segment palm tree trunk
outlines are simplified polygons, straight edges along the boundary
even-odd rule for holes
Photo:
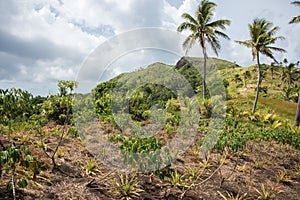
[[[295,118],[294,125],[295,126],[299,126],[300,120],[300,93],[299,91],[298,100],[298,104]]]
[[[271,72],[271,88],[273,88],[273,84],[274,74],[274,69],[272,67]]]
[[[206,97],[206,63],[207,62],[206,58],[207,60],[206,55],[204,55],[204,64],[203,79],[203,99],[207,98]]]
[[[253,105],[252,112],[253,114],[256,110],[257,103],[259,95],[260,85],[261,79],[260,81],[261,77],[260,63],[259,58],[259,54],[257,51],[257,59],[258,69],[257,67],[258,74],[257,85],[256,90],[256,94],[255,99]]]
[[[203,99],[207,98],[206,97],[206,69],[207,59],[206,48],[204,35],[202,32],[202,41],[203,41],[201,45],[202,47],[203,53],[202,51],[204,58],[203,74]]]

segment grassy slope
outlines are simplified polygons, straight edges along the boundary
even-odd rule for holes
[[[242,67],[244,68],[238,67],[233,68],[229,66],[220,70],[220,74],[227,80],[229,81],[228,93],[230,98],[228,102],[229,105],[234,105],[238,106],[246,111],[250,111],[254,100],[255,91],[257,80],[257,75],[256,66]],[[273,79],[272,81],[271,73],[268,66],[264,66],[263,69],[264,78],[263,78],[261,86],[268,88],[267,93],[261,92],[259,97],[258,104],[258,111],[273,111],[283,118],[288,119],[291,123],[294,118],[296,110],[296,103],[289,101],[285,101],[283,95],[282,89],[283,85],[281,82],[281,72],[282,68],[278,67],[274,72]],[[251,77],[252,78],[246,79],[247,87],[244,86],[244,82],[243,75],[246,71],[250,71]],[[237,73],[241,79],[239,82],[234,80]]]
[[[221,76],[229,82],[228,93],[228,104],[237,106],[247,111],[251,111],[252,105],[254,99],[255,91],[257,80],[257,73],[256,66],[241,67],[234,63],[224,60],[216,58],[209,59],[209,63],[216,66],[219,70]],[[284,100],[283,95],[282,89],[284,85],[281,82],[281,75],[282,67],[279,67],[274,70],[273,81],[271,75],[270,66],[263,64],[262,69],[263,78],[261,86],[268,88],[267,93],[261,92],[258,103],[258,111],[273,111],[283,118],[288,119],[291,123],[294,118],[296,109],[296,103]],[[195,57],[187,57],[186,59],[193,65],[202,65],[203,59]],[[251,77],[248,79],[246,79],[246,83],[247,87],[244,87],[244,82],[243,75],[246,71],[250,71]],[[242,80],[236,82],[235,79],[237,73]],[[209,64],[208,67],[209,70]]]
[[[251,111],[252,105],[254,98],[257,79],[257,75],[256,66],[241,67],[235,63],[216,58],[210,58],[208,61],[207,71],[212,66],[216,66],[219,70],[220,75],[229,82],[228,91],[228,105],[237,106],[245,111]],[[272,79],[269,65],[262,64],[262,70],[263,78],[261,86],[263,87],[267,87],[267,93],[261,92],[258,102],[258,111],[273,111],[283,118],[288,119],[291,123],[294,118],[296,107],[296,103],[284,101],[282,89],[284,85],[281,82],[281,75],[282,67],[279,67],[274,70],[273,81]],[[160,66],[168,66],[173,68],[175,66],[167,65],[160,63],[154,63],[139,72],[139,76],[145,76],[154,70],[158,71],[156,76],[152,78],[159,79],[163,79],[167,82],[172,81],[172,76],[167,81],[164,75],[160,76],[160,74],[169,73],[164,70],[158,70]],[[203,59],[196,57],[184,57],[192,66],[197,66],[198,70],[201,70],[203,65]],[[244,80],[243,75],[246,71],[250,71],[251,77],[246,80],[246,88],[244,85]],[[123,75],[119,75],[110,81],[117,81]],[[132,74],[133,79],[131,81],[135,80],[135,72],[127,74]],[[234,80],[236,75],[240,77],[239,81]],[[128,81],[127,85],[137,83],[129,83]],[[194,80],[195,83],[199,78]]]

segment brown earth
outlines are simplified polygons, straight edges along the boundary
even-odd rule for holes
[[[262,190],[267,188],[274,195],[274,199],[283,199],[296,200],[300,199],[300,152],[287,145],[278,144],[273,142],[257,141],[248,141],[247,146],[242,150],[235,153],[228,150],[221,152],[211,152],[202,159],[199,155],[199,147],[196,142],[172,164],[169,170],[162,170],[163,179],[154,173],[127,173],[128,177],[136,177],[137,181],[136,187],[140,189],[139,199],[222,199],[221,194],[227,197],[227,193],[235,196],[247,193],[247,199],[258,199]],[[45,152],[39,147],[40,136],[30,133],[14,133],[12,136],[15,143],[25,143],[38,160],[42,163],[41,171],[36,180],[29,180],[26,189],[17,188],[17,199],[117,199],[121,197],[118,193],[121,189],[116,183],[120,176],[125,173],[105,165],[90,154],[84,146],[85,141],[66,135],[63,139],[55,159],[58,166],[54,169],[50,159],[45,156]],[[43,129],[48,134],[45,144],[50,155],[58,141],[57,136],[53,135],[56,126],[49,126]],[[0,199],[12,199],[12,193],[6,191],[6,185],[10,180],[10,175],[4,172],[0,182]],[[170,181],[175,172],[181,177],[179,182]],[[17,169],[16,177],[26,174],[25,170]],[[1,141],[7,141],[6,136],[1,135]]]

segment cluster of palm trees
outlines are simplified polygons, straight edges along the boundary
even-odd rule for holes
[[[187,30],[191,32],[183,43],[183,47],[187,51],[197,42],[199,42],[202,48],[202,53],[204,58],[203,81],[203,98],[206,98],[206,62],[208,57],[207,54],[207,43],[217,56],[221,48],[219,38],[220,37],[227,39],[230,38],[221,30],[226,30],[226,26],[230,26],[230,20],[223,19],[212,21],[214,11],[217,5],[215,3],[208,0],[202,0],[197,9],[194,17],[185,12],[182,16],[186,21],[179,25],[177,30],[180,32]],[[261,82],[261,73],[260,54],[264,55],[272,59],[276,62],[273,51],[284,52],[286,51],[281,48],[273,46],[277,41],[285,38],[281,36],[275,36],[280,27],[272,25],[274,24],[264,19],[255,18],[252,24],[249,24],[250,39],[245,41],[234,41],[251,49],[253,60],[257,60],[257,83],[255,99],[253,103],[252,112],[255,112],[259,95],[259,90]],[[294,125],[299,127],[300,113],[300,91],[299,93],[298,106]],[[296,16],[289,23],[296,23],[300,22],[300,16]],[[296,1],[291,4],[300,5],[300,1]]]

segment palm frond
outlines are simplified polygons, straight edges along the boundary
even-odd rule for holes
[[[264,55],[272,59],[276,62],[277,62],[275,58],[274,57],[273,53],[270,48],[264,47],[265,48],[261,48],[259,52]]]
[[[186,20],[195,25],[199,24],[198,23],[197,20],[192,17],[191,15],[187,13],[183,13],[182,16],[182,18]]]
[[[215,33],[217,35],[222,37],[223,38],[230,40],[229,36],[222,32],[216,30]]]
[[[188,52],[191,48],[195,42],[197,37],[195,37],[195,36],[193,33],[191,34],[185,39],[183,43],[183,47],[186,51],[185,52],[186,55]]]
[[[273,52],[273,51],[284,52],[285,52],[285,50],[281,48],[275,47],[269,45],[275,44],[277,40],[284,39],[284,37],[280,36],[274,37],[277,32],[278,32],[279,28],[278,26],[273,27],[273,23],[266,20],[265,19],[255,18],[253,21],[253,23],[248,25],[250,34],[250,40],[244,41],[235,41],[238,43],[252,49],[252,55],[254,60],[256,58],[258,53],[260,53],[272,59],[276,62],[277,62],[274,57]]]
[[[200,44],[204,51],[204,54],[206,54],[206,41],[210,45],[214,52],[218,55],[218,51],[221,47],[218,38],[218,36],[222,37],[226,39],[230,38],[224,33],[219,30],[225,30],[226,26],[230,25],[230,21],[225,19],[226,20],[221,20],[211,21],[214,14],[214,11],[217,5],[215,3],[208,0],[202,0],[197,9],[194,17],[187,13],[183,13],[182,17],[186,21],[179,25],[177,29],[178,32],[182,32],[183,30],[187,30],[192,33],[187,37],[183,43],[183,48],[187,50],[186,53],[192,46],[198,40]]]
[[[293,4],[297,6],[300,6],[300,1],[295,1],[290,3]]]
[[[217,39],[218,38],[214,37],[208,36],[207,38],[208,42],[210,45],[215,54],[218,56],[218,52],[221,48],[220,43]]]
[[[229,20],[217,20],[215,21],[214,21],[210,23],[209,23],[205,26],[207,26],[218,28],[222,28],[220,29],[225,30],[227,25],[228,27],[231,23],[231,21]]]
[[[289,23],[289,24],[298,23],[300,22],[300,16],[297,16],[293,18]],[[300,6],[300,1],[293,1],[295,2],[291,2],[291,4],[294,4],[296,6]]]
[[[273,37],[271,36],[273,36],[278,32],[279,28],[280,27],[276,26],[274,27],[269,31],[268,32],[269,36]]]
[[[250,40],[244,41],[239,41],[235,40],[235,42],[241,45],[243,45],[249,48],[251,48],[253,45]]]
[[[178,26],[177,31],[180,32],[184,31],[185,30],[189,30],[193,32],[196,31],[197,27],[196,25],[195,27],[195,25],[188,22],[184,22]]]
[[[271,50],[283,53],[287,52],[285,49],[271,46],[267,46],[265,47]]]
[[[197,9],[196,13],[197,19],[200,24],[207,24],[207,22],[209,22],[213,16],[213,12],[216,6],[216,4],[207,0],[202,0],[200,4]]]
[[[299,23],[300,21],[300,16],[296,16],[298,17],[294,17],[289,23],[290,24],[295,23]]]

